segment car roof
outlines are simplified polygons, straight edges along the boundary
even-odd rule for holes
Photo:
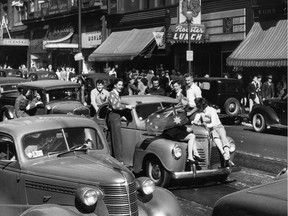
[[[6,121],[0,122],[0,132],[6,132],[15,136],[21,136],[28,133],[36,132],[40,130],[45,130],[61,128],[70,127],[98,127],[96,123],[92,120],[86,117],[79,116],[75,115],[63,115],[59,114],[55,115],[51,114],[52,115],[47,115],[31,116],[22,118],[18,118]]]
[[[125,104],[129,104],[134,105],[141,103],[140,102],[144,104],[162,102],[175,103],[179,102],[175,99],[170,97],[165,96],[153,95],[128,95],[126,96],[122,96],[121,98],[121,102]]]
[[[92,78],[96,77],[110,79],[111,78],[108,74],[104,73],[87,73],[89,74],[84,74],[81,76],[86,77]]]
[[[279,208],[279,211],[284,211],[279,207],[284,205],[287,206],[287,178],[279,180],[265,184],[260,185],[238,191],[227,195],[219,199],[215,204],[213,211],[213,215],[229,215],[236,210],[240,211],[241,210],[253,210],[253,212],[258,211],[266,211],[268,207],[270,210],[273,204],[274,208],[275,209]],[[263,203],[267,203],[268,204],[263,206]],[[279,214],[275,212],[275,215],[281,215]],[[256,215],[261,215],[260,213]]]
[[[37,89],[45,89],[47,90],[57,88],[67,88],[72,87],[70,88],[80,87],[80,84],[78,83],[68,81],[58,80],[50,79],[52,80],[41,80],[29,82],[25,82],[18,85],[18,87],[27,87]]]
[[[0,84],[4,84],[15,83],[26,82],[27,80],[23,78],[19,77],[0,77]]]

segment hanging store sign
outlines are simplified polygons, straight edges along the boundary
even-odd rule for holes
[[[102,36],[101,31],[93,31],[95,32],[90,32],[82,33],[82,47],[85,48],[94,48],[100,45],[102,41]]]
[[[30,43],[28,39],[3,39],[1,40],[0,41],[0,45],[5,46],[29,46]]]
[[[188,42],[188,25],[186,24],[181,24],[176,26],[173,32],[173,40],[176,42]],[[205,26],[203,25],[191,25],[190,36],[191,42],[204,42]]]
[[[165,49],[165,43],[164,36],[164,32],[153,32],[153,35],[156,43],[158,47],[158,49]]]

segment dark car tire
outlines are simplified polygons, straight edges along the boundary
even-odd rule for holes
[[[146,160],[145,166],[146,176],[150,178],[154,182],[156,186],[164,187],[167,186],[170,180],[170,176],[168,172],[163,166],[159,159],[153,157]]]
[[[230,116],[235,116],[239,114],[240,112],[240,102],[235,98],[229,98],[225,101],[224,105],[224,109],[226,114]]]
[[[258,113],[257,113],[253,115],[252,121],[253,129],[257,132],[261,133],[265,131],[267,126],[266,127],[266,122],[265,118],[262,114]]]

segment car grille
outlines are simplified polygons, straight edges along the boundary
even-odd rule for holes
[[[137,197],[136,182],[131,183],[127,185],[113,186],[100,186],[104,193],[104,203],[106,204],[109,214],[109,215],[118,216],[138,216],[138,212]]]
[[[220,158],[221,156],[219,151],[217,147],[215,146],[213,146],[211,150],[211,154],[210,165],[211,167],[217,165],[218,167],[221,163],[221,158]]]

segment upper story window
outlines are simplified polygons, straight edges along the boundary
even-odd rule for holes
[[[158,8],[173,5],[178,4],[179,0],[109,0],[110,6],[110,13],[122,13],[139,11],[149,9]]]
[[[28,19],[27,18],[27,2],[24,3],[23,1],[13,1],[12,4],[13,21],[13,26],[16,26],[23,25],[22,20]]]

